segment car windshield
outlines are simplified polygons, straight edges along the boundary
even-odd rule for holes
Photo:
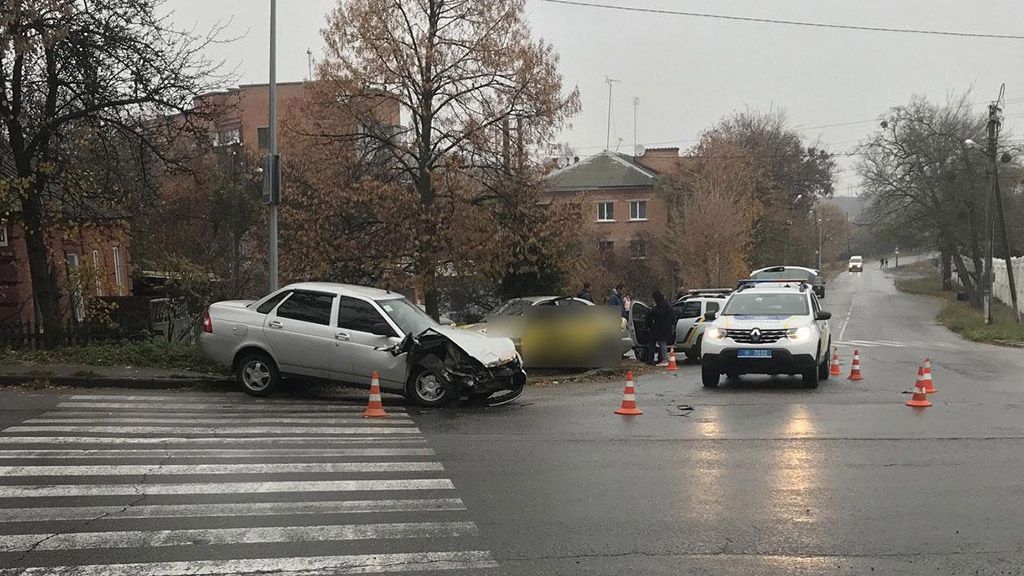
[[[404,298],[389,298],[375,301],[381,308],[398,326],[404,334],[418,334],[429,328],[434,328],[440,325],[423,311]]]
[[[814,282],[816,279],[816,274],[807,270],[796,268],[787,268],[783,269],[771,269],[758,272],[752,275],[753,279],[761,280],[784,279],[801,280],[805,279]]]
[[[862,257],[856,256],[852,257],[851,257],[850,261],[855,263],[859,263],[862,262]]]
[[[727,316],[767,315],[780,316],[807,315],[808,311],[807,299],[804,294],[774,293],[740,293],[732,296],[726,305],[722,315]]]

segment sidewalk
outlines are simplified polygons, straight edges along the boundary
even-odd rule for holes
[[[33,382],[47,382],[57,385],[90,386],[114,386],[128,388],[176,388],[230,381],[228,376],[178,370],[124,366],[100,366],[68,364],[8,362],[0,366],[0,385],[18,385]]]

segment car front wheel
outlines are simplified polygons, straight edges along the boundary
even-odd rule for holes
[[[718,386],[720,378],[720,373],[717,371],[706,366],[702,366],[701,374],[702,376],[702,383],[704,387],[712,388]]]
[[[252,396],[261,397],[268,396],[279,388],[281,381],[278,369],[272,359],[264,353],[255,352],[246,354],[238,360],[237,377],[245,392]]]
[[[406,386],[406,397],[417,405],[425,407],[440,407],[449,401],[451,395],[449,392],[447,383],[427,367],[418,365],[411,374]]]

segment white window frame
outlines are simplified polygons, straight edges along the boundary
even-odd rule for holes
[[[629,201],[629,221],[647,221],[648,203],[648,199],[635,199]],[[639,207],[642,203],[644,213],[643,217],[639,217]],[[634,218],[634,207],[637,208],[636,212],[638,216]]]
[[[117,288],[118,296],[124,296],[124,273],[121,260],[120,247],[116,245],[112,247],[112,252],[114,263],[115,281]]]
[[[100,261],[99,249],[92,249],[92,262],[97,276],[96,281],[96,296],[103,296],[103,286],[105,278],[105,274],[101,274],[102,268]]]
[[[597,217],[596,222],[615,222],[614,211],[614,201],[600,201],[596,203],[597,207]],[[602,207],[606,206],[610,206],[611,218],[602,217]]]
[[[6,221],[0,221],[0,247],[5,247],[9,246],[8,229],[8,225]]]
[[[75,321],[81,322],[85,317],[84,295],[81,284],[77,284],[70,295],[72,299],[73,314]],[[69,276],[75,271],[80,269],[81,265],[81,259],[79,254],[74,252],[68,252],[66,255],[66,264]]]
[[[647,260],[647,240],[643,238],[635,238],[630,240],[629,255],[632,260]],[[637,255],[635,248],[638,244],[643,246],[642,255]]]

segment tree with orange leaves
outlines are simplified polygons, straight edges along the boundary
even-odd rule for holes
[[[523,0],[340,0],[325,29],[326,56],[320,67],[321,105],[331,116],[346,119],[313,135],[323,142],[358,143],[359,153],[376,161],[377,183],[365,196],[373,199],[375,216],[363,224],[391,227],[390,244],[399,258],[386,257],[388,265],[404,269],[423,292],[428,313],[438,317],[438,276],[460,273],[459,267],[489,274],[512,265],[521,255],[526,263],[536,251],[536,223],[548,221],[533,192],[540,175],[528,151],[549,141],[562,122],[579,109],[578,92],[564,94],[556,53],[550,45],[532,38],[525,17]],[[388,98],[396,99],[408,121],[381,117],[381,103]],[[382,202],[391,204],[382,210],[395,220],[389,224],[379,217]]]

